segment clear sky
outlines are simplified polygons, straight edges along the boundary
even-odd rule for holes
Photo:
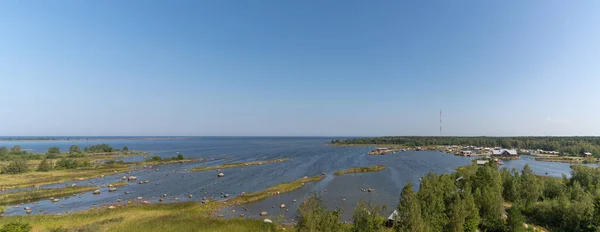
[[[439,135],[439,110],[443,111],[443,135],[600,135],[600,1],[520,1],[389,1],[319,0],[297,1],[268,0],[252,1],[151,1],[147,0],[107,1],[28,1],[0,0],[0,135],[317,135],[334,136]]]

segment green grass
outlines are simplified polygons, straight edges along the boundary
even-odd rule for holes
[[[114,187],[118,187],[127,186],[129,183],[126,181],[118,181],[120,182],[116,182],[109,184],[112,185]]]
[[[299,188],[303,186],[304,183],[307,183],[321,180],[326,176],[322,175],[317,175],[319,176],[315,176],[308,178],[304,178],[297,180],[276,185],[259,192],[249,193],[242,195],[240,195],[226,202],[232,204],[244,204],[248,203],[262,200],[269,197],[278,194],[276,193],[280,193],[290,192]]]
[[[265,224],[260,220],[238,219],[223,219],[211,217],[212,213],[221,208],[225,204],[215,201],[204,205],[194,202],[188,202],[145,205],[133,204],[115,209],[98,208],[62,216],[54,215],[13,216],[0,218],[0,224],[15,222],[28,223],[33,226],[33,231],[46,231],[61,228],[65,231],[129,231],[133,232],[160,231],[212,231],[216,232],[225,231],[277,231],[277,226],[273,224]]]
[[[4,188],[6,189],[28,187],[50,184],[54,184],[74,180],[82,180],[100,177],[102,175],[110,175],[129,171],[130,164],[114,164],[110,165],[103,165],[98,167],[84,168],[65,170],[56,170],[48,172],[30,172],[18,174],[0,174],[0,188]]]
[[[283,158],[279,159],[262,161],[243,162],[241,163],[232,163],[224,164],[217,166],[212,166],[200,167],[192,169],[192,171],[204,171],[222,169],[238,167],[246,166],[259,165],[267,164],[271,163],[284,162],[290,160],[292,160],[288,158]]]
[[[165,159],[158,160],[154,160],[150,159],[144,161],[141,163],[145,163],[164,164],[181,163],[196,162],[203,161],[206,159],[202,158],[188,158],[181,160],[174,160],[169,158],[165,158]]]
[[[0,195],[0,205],[12,204],[19,203],[24,203],[41,199],[53,197],[57,198],[58,197],[69,196],[73,194],[90,191],[97,189],[97,187],[93,186],[77,186],[73,187],[57,188],[37,189],[17,192],[4,193]]]
[[[352,168],[340,171],[334,173],[334,175],[342,175],[350,173],[355,173],[374,172],[384,170],[386,167],[382,165],[376,165],[374,166],[366,167]]]

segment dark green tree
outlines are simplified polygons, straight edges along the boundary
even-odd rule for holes
[[[459,197],[455,197],[452,203],[452,204],[449,208],[449,219],[450,219],[446,229],[443,231],[457,232],[461,232],[465,231],[465,221],[467,214],[465,207],[464,201]]]
[[[407,232],[417,231],[415,232],[427,231],[426,226],[422,218],[421,209],[420,205],[419,200],[413,190],[412,183],[409,182],[403,189],[401,194],[400,201],[398,208],[398,219],[395,225],[396,231]]]
[[[521,177],[519,189],[520,191],[520,199],[524,201],[525,207],[529,207],[533,203],[537,202],[541,195],[541,188],[540,183],[537,179],[537,177],[533,171],[527,163],[523,169],[521,173]]]
[[[124,146],[122,150],[124,152],[130,151],[129,150],[127,146],[126,146]]]
[[[464,207],[466,214],[465,219],[464,230],[468,232],[474,232],[478,230],[479,226],[481,220],[479,212],[479,208],[476,206],[470,184],[468,184],[464,189],[463,194],[462,192],[463,197]]]
[[[525,230],[524,224],[525,222],[525,218],[522,214],[521,212],[516,205],[512,205],[514,206],[510,208],[507,211],[507,217],[508,215],[507,223],[507,227],[508,231],[515,232],[524,232]]]
[[[439,176],[433,173],[428,173],[424,178],[423,176],[417,196],[420,203],[421,214],[426,225],[433,231],[441,231],[444,227],[448,220],[448,219],[445,213],[446,209],[445,205],[443,184]],[[449,190],[454,192],[454,189]]]

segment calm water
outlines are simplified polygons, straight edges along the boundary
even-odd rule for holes
[[[168,194],[168,203],[172,197],[178,197],[179,201],[186,200],[200,201],[202,197],[212,197],[216,200],[223,200],[220,193],[226,193],[234,196],[243,192],[253,192],[262,190],[273,185],[323,173],[328,174],[324,180],[309,184],[298,190],[269,198],[263,201],[239,207],[225,209],[222,213],[228,217],[237,217],[240,213],[256,218],[261,211],[267,211],[271,218],[284,215],[286,219],[293,219],[299,203],[313,192],[321,193],[327,206],[331,208],[343,208],[346,213],[342,219],[350,220],[352,210],[360,199],[368,200],[387,206],[390,212],[396,207],[401,189],[410,181],[417,184],[419,177],[429,172],[442,173],[451,172],[460,166],[470,164],[470,158],[460,157],[433,151],[415,152],[417,151],[403,152],[385,156],[370,156],[366,154],[373,147],[335,147],[324,144],[333,138],[251,137],[205,137],[167,140],[80,140],[58,141],[0,141],[0,145],[9,147],[18,145],[33,152],[43,152],[52,146],[57,146],[63,151],[67,151],[69,146],[74,144],[82,147],[102,143],[106,143],[116,148],[127,146],[131,149],[147,151],[163,157],[173,157],[177,151],[186,157],[207,158],[206,162],[164,165],[132,172],[125,175],[137,175],[139,180],[150,180],[149,184],[139,185],[133,182],[128,186],[119,188],[117,192],[109,193],[106,188],[100,188],[103,194],[97,195],[86,193],[53,203],[47,200],[24,205],[17,209],[10,208],[5,215],[24,214],[23,206],[31,207],[35,213],[61,213],[79,211],[106,204],[117,203],[118,199],[128,200],[140,197],[156,202],[161,194]],[[503,167],[520,169],[526,164],[530,164],[534,171],[541,175],[559,176],[570,173],[569,164],[542,162],[538,162],[527,156],[523,156],[521,160],[505,161]],[[216,178],[216,171],[196,172],[183,172],[195,167],[216,165],[226,163],[274,159],[279,158],[292,158],[287,162],[222,170],[226,177]],[[384,171],[369,173],[334,176],[335,171],[356,167],[368,166],[382,164],[387,167]],[[74,183],[78,185],[105,185],[120,180],[121,174],[91,180],[70,182],[42,187],[60,187]],[[362,192],[362,188],[374,188],[372,193]],[[287,205],[288,212],[279,208],[282,203]]]

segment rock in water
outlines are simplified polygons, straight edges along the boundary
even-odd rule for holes
[[[281,208],[286,208],[286,205],[285,204],[281,204],[280,207]]]
[[[264,223],[271,223],[273,222],[269,219],[264,219]]]
[[[224,173],[220,173],[216,176],[220,177],[224,177]]]
[[[260,216],[267,216],[267,212],[264,212],[264,211],[260,213]]]

